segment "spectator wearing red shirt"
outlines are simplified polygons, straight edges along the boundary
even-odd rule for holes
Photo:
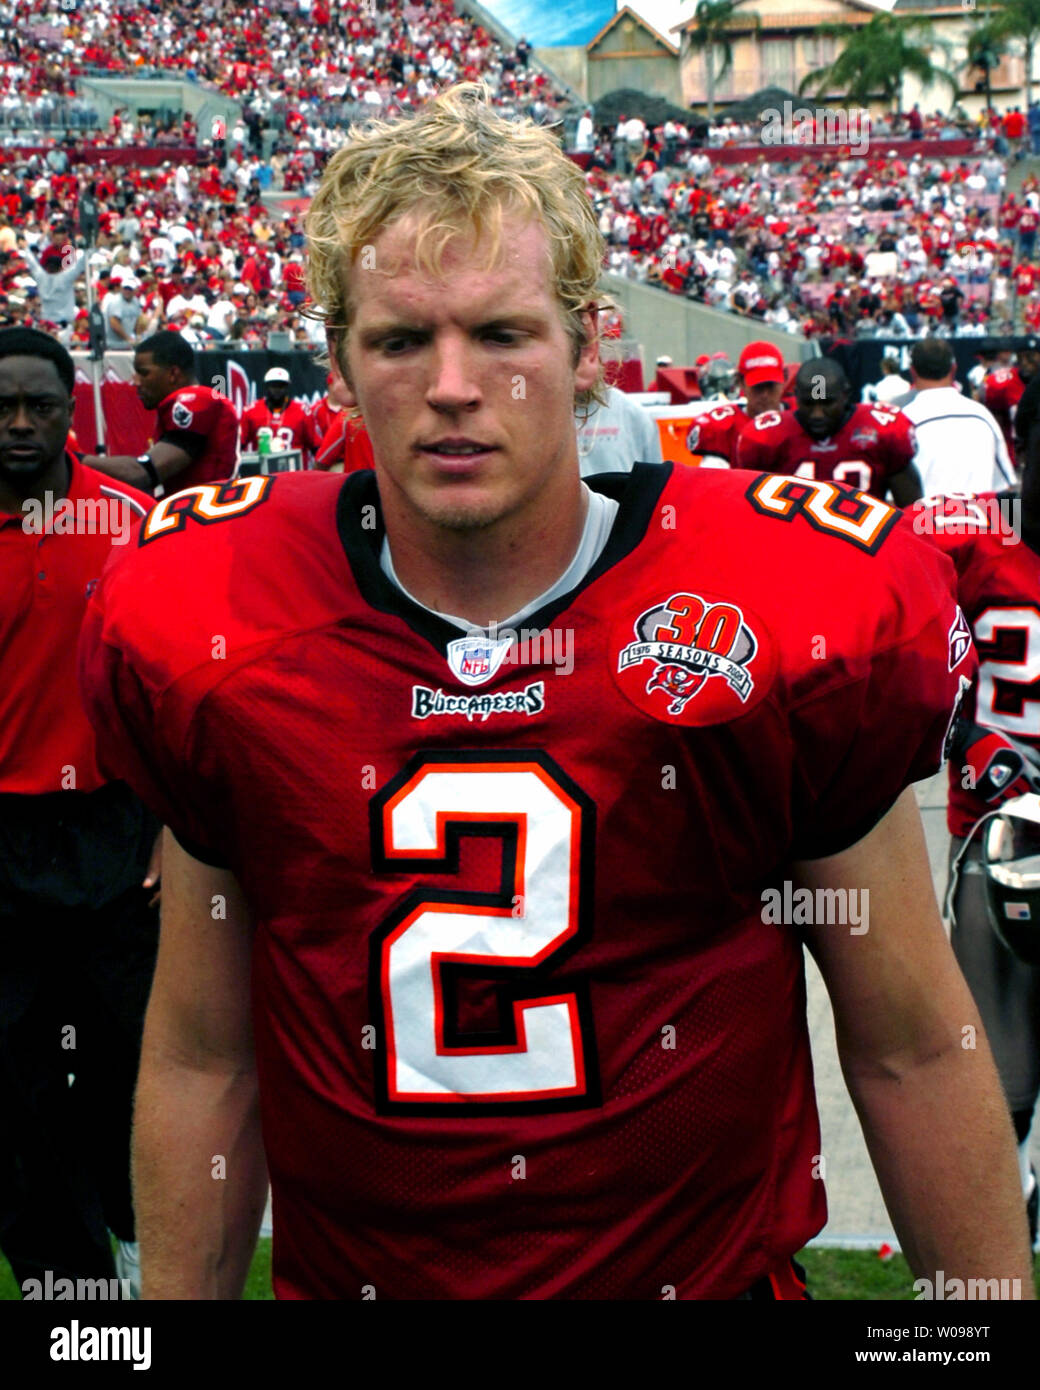
[[[1001,124],[1002,132],[1009,144],[1012,155],[1017,156],[1020,150],[1026,128],[1026,123],[1024,115],[1017,106],[1006,113]]]
[[[1024,260],[1032,259],[1036,246],[1037,232],[1040,227],[1040,213],[1037,209],[1038,198],[1036,194],[1029,194],[1026,199],[1026,205],[1021,211],[1018,222],[1019,255]]]

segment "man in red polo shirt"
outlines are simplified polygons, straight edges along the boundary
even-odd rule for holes
[[[149,504],[146,497],[83,466],[66,450],[72,408],[73,362],[58,341],[33,329],[0,331],[0,725],[0,1058],[0,1107],[5,1139],[0,1148],[0,1244],[26,1296],[42,1296],[33,1285],[51,1278],[113,1278],[109,1230],[120,1240],[120,1257],[136,1261],[128,1169],[131,1102],[140,1046],[140,1030],[154,963],[158,919],[149,892],[158,875],[151,859],[159,824],[123,783],[110,780],[99,770],[95,738],[77,693],[75,650],[86,603],[114,546],[126,545]]]
[[[209,387],[198,384],[195,374],[193,348],[180,334],[165,329],[143,340],[135,350],[134,367],[137,393],[145,408],[158,411],[158,437],[141,456],[88,456],[83,461],[96,470],[160,495],[207,483],[230,479],[237,460],[238,419],[232,402]]]

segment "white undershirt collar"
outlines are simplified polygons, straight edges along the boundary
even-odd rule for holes
[[[563,573],[550,587],[508,618],[495,624],[497,629],[514,628],[532,614],[577,586],[600,557],[605,547],[619,509],[617,501],[591,489],[583,482],[581,486],[588,502],[583,532],[574,556]],[[456,626],[465,633],[477,633],[488,630],[458,616],[440,612],[420,603],[402,584],[394,569],[388,537],[384,536],[380,556],[380,566],[387,578],[407,597],[429,612]]]

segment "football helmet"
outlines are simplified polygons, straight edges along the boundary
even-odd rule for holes
[[[1040,964],[1040,795],[1024,794],[1004,803],[988,817],[982,828],[982,862],[990,921],[998,937],[1012,954],[1030,965]]]
[[[726,401],[734,391],[736,386],[736,370],[726,355],[721,355],[709,362],[704,374],[703,385],[704,398],[711,400],[721,399]]]

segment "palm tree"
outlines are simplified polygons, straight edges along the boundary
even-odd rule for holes
[[[824,36],[846,38],[847,42],[834,62],[810,72],[799,86],[800,94],[812,89],[817,97],[828,91],[842,92],[851,100],[864,101],[880,93],[894,112],[901,108],[903,80],[907,74],[914,75],[925,88],[940,80],[950,87],[955,101],[958,94],[958,84],[951,74],[933,63],[928,50],[935,47],[946,48],[945,43],[936,40],[925,23],[914,18],[882,13],[874,15],[866,25],[820,25],[816,32]],[[1029,1],[1040,6],[1040,0]]]
[[[987,108],[992,108],[991,74],[1007,51],[1007,36],[1001,32],[998,21],[988,16],[972,29],[967,42],[967,58],[962,67],[967,70],[979,69],[983,72]]]
[[[691,49],[704,53],[706,78],[707,118],[713,122],[715,114],[715,82],[724,76],[732,64],[732,34],[735,28],[748,27],[758,30],[762,25],[758,13],[741,11],[737,14],[739,0],[698,0],[694,13],[694,25],[685,31]],[[722,58],[721,67],[716,71],[716,49],[721,50]]]
[[[1025,60],[1025,86],[1027,107],[1032,103],[1032,74],[1034,47],[1040,36],[1040,0],[1006,0],[995,12],[991,22],[998,35],[1018,40],[1022,44]]]

